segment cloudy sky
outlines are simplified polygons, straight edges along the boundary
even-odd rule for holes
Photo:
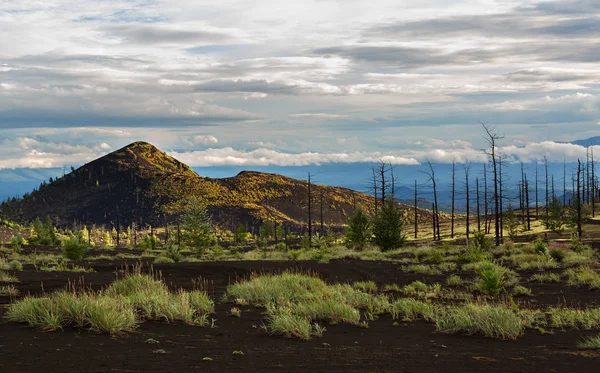
[[[300,0],[296,1],[230,0],[213,1],[153,0],[64,0],[42,1],[0,0],[0,168],[43,168],[78,165],[137,140],[149,141],[192,166],[280,166],[369,161],[382,157],[398,164],[417,164],[427,159],[442,162],[485,159],[480,150],[485,145],[479,121],[491,124],[506,136],[500,150],[507,156],[529,160],[546,156],[558,161],[586,156],[582,146],[558,143],[599,135],[600,125],[600,8],[597,0],[522,1],[510,0]]]

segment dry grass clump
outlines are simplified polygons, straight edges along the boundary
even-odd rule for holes
[[[55,330],[70,326],[89,329],[93,331],[116,334],[133,330],[143,320],[161,320],[169,322],[180,321],[192,325],[205,326],[209,324],[208,317],[214,310],[214,303],[205,292],[180,290],[172,293],[158,277],[151,274],[143,274],[138,270],[114,282],[104,290],[97,292],[84,289],[79,290],[72,286],[68,289],[39,297],[27,297],[9,305],[6,317],[9,321],[24,323],[46,330]]]
[[[225,301],[248,304],[267,308],[267,319],[266,330],[273,334],[304,339],[320,335],[324,329],[318,325],[318,321],[326,321],[333,324],[340,323],[359,325],[361,321],[361,310],[368,319],[389,312],[389,301],[387,296],[371,294],[356,288],[364,289],[371,292],[376,286],[371,282],[356,283],[352,286],[345,284],[339,284],[329,285],[319,278],[311,275],[288,272],[276,275],[253,275],[250,279],[233,284],[228,287],[224,297]]]

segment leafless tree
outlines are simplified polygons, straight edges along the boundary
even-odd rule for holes
[[[455,170],[456,166],[455,161],[454,159],[452,162],[452,181],[451,202],[451,238],[454,238],[455,216]]]
[[[470,163],[466,163],[463,167],[464,168],[465,178],[465,183],[466,205],[466,235],[467,245],[469,240],[470,234],[470,203],[469,180],[469,174],[471,166],[471,164]]]
[[[433,195],[434,199],[433,204],[433,216],[435,227],[436,225],[437,240],[441,240],[440,230],[439,217],[439,208],[437,198],[437,187],[435,175],[435,171],[431,163],[428,159],[427,162],[430,171],[425,173],[429,176],[429,181],[431,181],[433,188]],[[435,233],[434,236],[435,239]]]
[[[504,138],[504,136],[499,135],[494,128],[486,126],[485,124],[481,123],[486,134],[486,139],[488,143],[490,150],[487,154],[491,157],[493,167],[494,181],[494,198],[495,220],[495,242],[496,246],[499,246],[501,242],[500,233],[500,204],[499,185],[500,185],[498,176],[497,155],[497,141]]]

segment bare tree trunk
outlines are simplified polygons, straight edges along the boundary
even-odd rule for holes
[[[453,159],[452,166],[452,182],[451,203],[451,238],[454,238],[455,216],[455,162]]]
[[[536,159],[536,162],[535,167],[536,165],[535,174],[535,204],[536,220],[539,220],[539,205],[538,186],[538,164]]]
[[[476,202],[477,216],[477,220],[478,232],[481,232],[481,221],[480,204],[480,200],[479,181],[477,176],[476,179]]]
[[[381,187],[381,202],[382,210],[385,203],[386,186],[385,179],[385,172],[386,170],[385,166],[386,164],[382,161],[380,161],[378,167],[378,171],[380,175]]]
[[[437,196],[437,188],[434,169],[432,165],[428,160],[427,162],[430,168],[430,172],[429,176],[433,186],[434,202],[434,219],[436,223],[437,235],[437,240],[441,240],[439,218],[439,210]],[[434,237],[435,239],[435,235],[434,233]]]
[[[595,188],[596,190],[595,172],[594,157],[593,150],[593,146],[591,149],[591,185],[592,183],[591,190],[591,197],[592,217],[595,217],[595,201],[596,193]]]
[[[546,216],[548,216],[549,210],[549,182],[548,165],[548,161],[547,157],[544,157],[545,171],[545,208]]]
[[[323,203],[324,199],[323,192],[323,188],[320,188],[320,232],[322,237],[324,234],[324,223],[323,219],[324,211],[324,207]]]
[[[309,247],[312,247],[312,216],[311,207],[312,202],[311,193],[311,175],[309,171],[308,176],[308,231],[309,243]]]
[[[527,230],[531,232],[531,218],[529,202],[529,188],[527,176],[525,173],[525,205],[527,217]]]
[[[566,160],[564,160],[563,165],[563,208],[566,207]]]
[[[499,207],[498,205],[499,210],[499,214],[498,221],[500,225],[498,229],[499,233],[500,244],[503,240],[503,198],[502,165],[502,158],[499,158],[499,163],[498,161],[499,167]]]
[[[417,186],[417,182],[415,179],[414,186],[414,234],[414,238],[417,239],[418,233],[418,195]]]
[[[482,125],[488,137],[488,143],[490,147],[491,151],[489,154],[492,158],[494,178],[494,193],[495,215],[495,242],[496,246],[499,246],[501,241],[500,226],[500,206],[499,183],[497,163],[496,146],[496,141],[504,137],[498,135],[494,130],[489,128],[482,123]]]
[[[470,203],[469,182],[469,171],[470,165],[464,167],[465,173],[465,179],[466,207],[466,239],[468,245],[470,234]]]
[[[488,223],[488,215],[489,211],[488,206],[488,195],[487,174],[487,168],[485,162],[484,164],[484,217],[485,233],[488,234],[490,233],[490,227]]]
[[[378,209],[378,203],[377,184],[377,180],[374,166],[372,166],[373,182],[374,199],[374,203],[375,215],[377,215]]]
[[[582,237],[582,209],[581,194],[580,189],[581,191],[581,163],[579,159],[578,158],[577,180],[577,230],[579,239],[583,238]]]
[[[436,240],[436,224],[435,209],[435,205],[436,204],[432,203],[432,223],[433,235],[433,239]]]
[[[586,164],[584,182],[584,192],[586,193],[586,197],[584,197],[584,202],[587,204],[591,203],[590,202],[590,195],[589,197],[590,191],[590,187],[589,189],[590,183],[590,177],[589,156],[589,146],[587,146],[586,149]]]

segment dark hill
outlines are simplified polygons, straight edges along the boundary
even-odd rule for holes
[[[2,204],[2,213],[17,221],[30,221],[36,218],[50,216],[57,224],[66,226],[73,223],[96,224],[115,224],[128,225],[132,223],[159,225],[176,221],[180,209],[191,194],[200,196],[205,200],[214,221],[224,227],[231,228],[240,223],[252,225],[268,218],[297,227],[306,224],[308,195],[307,182],[275,174],[244,171],[232,178],[214,179],[199,176],[189,167],[149,144],[144,142],[136,142],[87,164],[17,200]],[[320,221],[322,199],[324,223],[339,226],[346,224],[356,204],[369,211],[373,204],[373,197],[344,188],[312,185],[312,208],[314,221]],[[411,208],[404,206],[407,218],[413,214]],[[420,210],[423,219],[427,219],[430,211]]]

